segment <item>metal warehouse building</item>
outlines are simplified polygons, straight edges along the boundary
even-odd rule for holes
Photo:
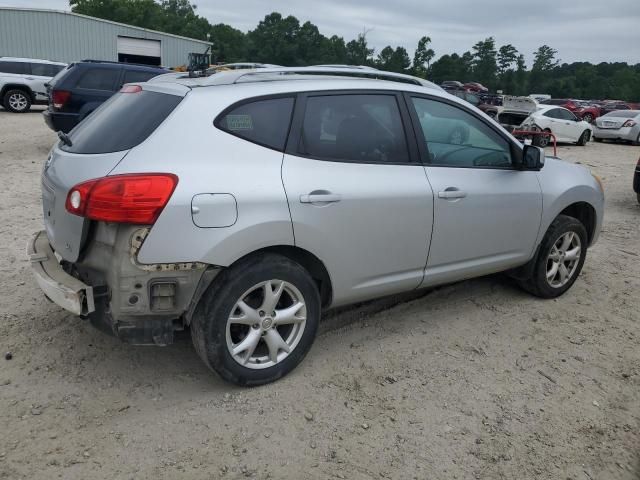
[[[84,59],[90,59],[139,63],[172,67],[188,64],[188,53],[204,53],[210,43],[87,16],[70,12],[36,9],[0,7],[0,56],[27,57],[68,63]]]

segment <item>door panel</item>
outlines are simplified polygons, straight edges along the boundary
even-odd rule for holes
[[[435,194],[433,235],[423,286],[433,285],[503,270],[526,262],[533,252],[540,223],[542,208],[542,198],[536,172],[518,171],[514,170],[432,167],[425,167],[426,172]],[[448,191],[453,194],[449,199]]]
[[[509,268],[526,262],[532,254],[540,223],[542,208],[542,196],[536,172],[516,170],[512,168],[512,156],[518,147],[485,120],[458,104],[433,98],[413,96],[407,99],[412,108],[411,114],[418,133],[421,154],[425,160],[425,170],[434,195],[434,219],[429,256],[422,286],[429,286],[481,275]]]
[[[334,290],[333,306],[413,289],[420,285],[428,252],[433,212],[433,198],[422,165],[387,165],[348,163],[315,160],[285,154],[282,173],[291,213],[296,245],[313,253],[323,261],[329,272]]]
[[[311,252],[324,262],[332,281],[334,295],[332,305],[340,305],[417,288],[421,283],[428,253],[433,216],[433,194],[417,155],[416,146],[403,98],[392,92],[346,91],[303,95],[297,102],[296,112],[283,163],[282,175],[291,214],[296,245]]]

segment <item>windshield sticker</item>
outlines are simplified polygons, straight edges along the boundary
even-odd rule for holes
[[[233,131],[248,130],[253,130],[253,126],[252,119],[250,115],[228,115],[226,119],[227,127],[228,129]]]

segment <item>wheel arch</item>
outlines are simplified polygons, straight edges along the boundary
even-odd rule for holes
[[[35,95],[32,89],[27,85],[16,83],[6,83],[0,91],[0,98],[3,98],[7,91],[12,90],[20,90],[25,92],[29,94],[32,104],[35,100]]]
[[[333,288],[331,278],[327,269],[323,262],[315,255],[307,250],[299,247],[288,245],[275,245],[259,249],[245,255],[235,260],[228,268],[250,257],[257,256],[267,253],[272,253],[281,255],[301,265],[312,277],[318,286],[322,307],[326,308],[331,305],[333,297]]]
[[[575,218],[583,224],[587,232],[589,245],[591,243],[595,235],[595,231],[597,224],[597,215],[596,210],[590,203],[583,201],[579,201],[571,204],[563,209],[555,218],[559,215],[566,215]]]

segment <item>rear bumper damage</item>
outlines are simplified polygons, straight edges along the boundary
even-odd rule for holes
[[[32,236],[27,246],[27,255],[31,263],[32,269],[38,284],[48,298],[61,307],[76,315],[87,315],[95,311],[93,288],[65,272],[51,248],[45,231],[39,231]]]
[[[92,325],[129,343],[140,345],[167,345],[173,342],[174,331],[182,330],[188,324],[201,295],[218,273],[219,269],[202,263],[172,263],[151,265],[138,263],[137,254],[148,232],[148,228],[116,224],[96,223],[93,227],[89,240],[79,259],[75,263],[59,262],[44,231],[36,233],[29,243],[28,252],[37,281],[46,296],[59,306],[79,316],[87,317]]]

